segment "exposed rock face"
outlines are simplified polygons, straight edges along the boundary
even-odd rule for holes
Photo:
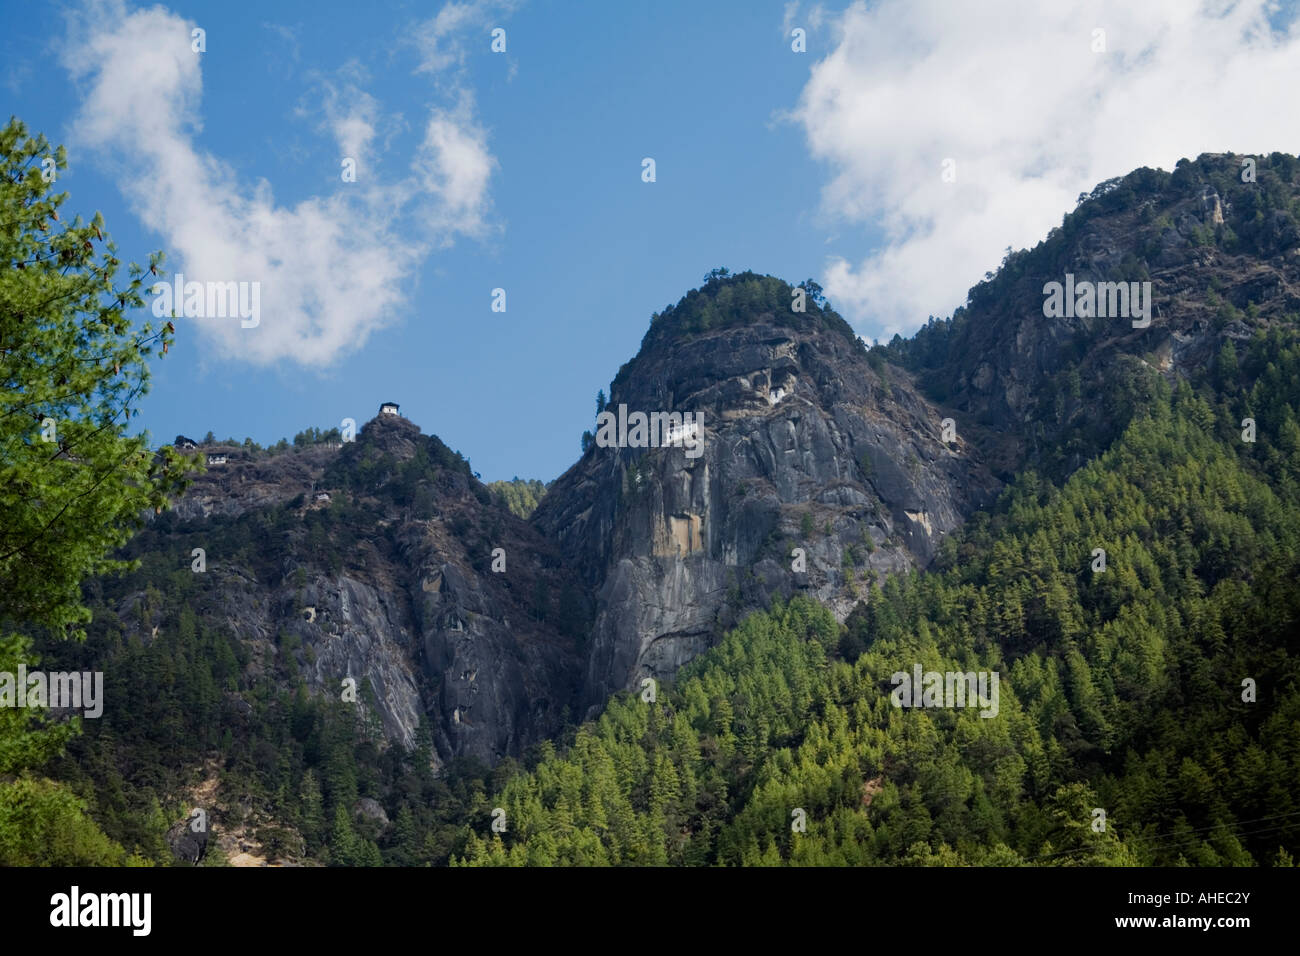
[[[1296,158],[1279,155],[1260,159],[1259,182],[1242,182],[1242,156],[1208,154],[1169,173],[1146,169],[1101,184],[1081,207],[1034,249],[1010,255],[996,277],[971,289],[969,304],[948,323],[938,323],[895,349],[920,376],[927,394],[947,404],[996,473],[1005,477],[1029,465],[1061,479],[1107,446],[1142,404],[1145,370],[1154,369],[1172,383],[1210,367],[1225,341],[1241,343],[1273,323],[1291,321],[1300,310],[1300,238],[1293,215],[1280,206],[1295,201]],[[1068,272],[1076,282],[1149,281],[1153,306],[1150,326],[1135,329],[1129,317],[1100,316],[1045,317],[1044,284],[1061,281]]]
[[[387,738],[411,747],[426,716],[440,758],[516,755],[645,677],[667,678],[749,610],[767,606],[772,596],[809,592],[844,617],[880,576],[926,566],[955,527],[997,493],[1001,480],[1031,465],[1058,480],[1109,445],[1162,374],[1170,381],[1212,370],[1225,343],[1243,342],[1300,313],[1300,229],[1293,214],[1300,161],[1279,154],[1259,158],[1259,183],[1240,180],[1240,157],[1204,157],[1169,174],[1146,169],[1103,184],[1036,249],[1010,255],[997,277],[972,289],[968,307],[887,350],[865,350],[834,312],[793,313],[790,287],[768,276],[716,277],[653,322],[637,357],[620,371],[611,388],[611,409],[702,414],[702,453],[678,447],[592,447],[552,486],[527,522],[493,499],[460,458],[399,415],[379,415],[352,443],[272,454],[204,445],[202,452],[226,454],[150,532],[208,549],[194,609],[236,635],[251,651],[246,676],[305,682],[316,693],[338,695],[346,677],[357,680],[362,706]],[[1070,275],[1075,282],[1151,282],[1151,325],[1134,329],[1129,317],[1044,314],[1044,285]],[[116,596],[114,606],[145,641],[164,618],[144,612],[144,595]]]
[[[418,652],[426,678],[434,689],[430,710],[437,714],[438,750],[453,755],[470,754],[489,762],[507,754],[518,755],[531,743],[559,730],[572,704],[578,667],[573,635],[566,635],[553,607],[546,611],[547,620],[538,619],[536,601],[539,584],[552,595],[580,601],[578,583],[561,567],[553,548],[516,518],[519,527],[512,542],[504,542],[505,572],[492,572],[487,564],[477,570],[471,562],[446,560],[453,547],[435,533],[416,538],[408,532],[401,545],[419,579],[410,588],[420,644]]]
[[[630,410],[703,413],[703,453],[692,459],[685,448],[593,448],[553,486],[532,519],[543,532],[557,539],[598,599],[583,700],[595,707],[613,690],[635,687],[643,677],[667,678],[746,611],[766,605],[771,595],[808,591],[844,616],[866,592],[868,577],[926,565],[943,537],[974,507],[989,500],[999,485],[972,456],[959,433],[952,445],[941,442],[941,417],[898,368],[872,369],[862,349],[835,332],[785,328],[771,314],[754,316],[751,323],[644,350],[620,375],[610,402]],[[799,548],[807,570],[796,571]]]
[[[208,551],[196,611],[237,635],[250,649],[249,677],[303,678],[313,693],[341,696],[354,680],[360,703],[386,738],[412,748],[427,715],[439,758],[513,756],[643,677],[668,678],[747,611],[766,606],[774,594],[813,593],[844,616],[880,576],[927,564],[944,536],[999,487],[961,436],[942,442],[941,415],[914,390],[907,372],[869,359],[857,340],[812,324],[796,328],[769,312],[752,315],[741,325],[695,335],[649,337],[639,356],[620,373],[614,399],[633,410],[702,413],[703,453],[691,458],[687,448],[592,448],[556,483],[527,523],[492,499],[459,459],[400,415],[381,415],[366,425],[355,443],[268,454],[223,447],[229,461],[199,478],[171,514],[154,521],[155,533],[184,535]],[[140,618],[138,594],[117,608],[124,622]],[[160,620],[142,621],[147,636]]]
[[[173,824],[166,833],[166,839],[176,859],[195,866],[203,859],[206,852],[209,836],[205,826],[195,831],[192,819],[186,819]]]
[[[211,517],[236,517],[248,511],[284,505],[299,495],[310,497],[325,467],[337,457],[338,449],[315,446],[275,456],[257,455],[238,446],[204,445],[203,450],[208,456],[223,455],[228,459],[225,465],[208,465],[208,471],[185,495],[173,504],[172,513],[181,520],[194,520]]]
[[[377,828],[382,831],[389,826],[389,819],[381,804],[372,798],[367,797],[359,799],[353,809],[354,815],[372,821]]]
[[[399,415],[383,415],[366,425],[356,442],[337,448],[307,448],[275,455],[244,453],[198,478],[172,512],[152,522],[154,534],[179,535],[206,548],[206,570],[194,576],[199,589],[194,611],[237,636],[251,650],[248,677],[303,678],[311,692],[343,697],[349,677],[356,683],[358,702],[388,739],[413,748],[422,717],[428,717],[439,759],[470,755],[490,763],[559,730],[571,707],[580,671],[575,642],[589,616],[576,578],[536,530],[493,501],[460,460]],[[134,593],[117,606],[120,618],[152,640],[158,620],[141,620],[142,595]],[[491,571],[493,551],[500,548],[502,573]],[[331,501],[316,502],[314,492],[329,488]],[[246,536],[253,538],[253,548],[239,547]]]

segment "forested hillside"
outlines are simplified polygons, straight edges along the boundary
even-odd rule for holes
[[[1160,397],[1110,451],[1058,488],[1026,474],[994,509],[948,541],[935,571],[886,579],[844,626],[816,602],[799,598],[750,617],[654,696],[619,695],[598,720],[536,749],[527,771],[507,759],[492,770],[465,762],[431,773],[426,729],[415,751],[388,745],[344,704],[241,680],[240,647],[184,612],[148,646],[112,637],[112,620],[92,622],[90,643],[70,647],[60,666],[98,658],[122,683],[108,692],[126,702],[74,743],[56,775],[92,799],[107,834],[162,864],[170,854],[161,832],[184,808],[159,806],[161,796],[182,791],[209,753],[228,799],[220,820],[275,856],[348,864],[942,864],[1266,865],[1290,861],[1300,850],[1300,813],[1293,784],[1300,772],[1300,592],[1300,433],[1295,420],[1300,350],[1275,352],[1274,372],[1247,399],[1277,410],[1254,444],[1190,387]],[[984,719],[978,709],[900,709],[892,706],[890,676],[920,663],[926,670],[1000,672],[999,713]],[[351,812],[367,796],[384,810],[382,820]],[[497,807],[505,810],[505,833],[491,830]],[[1253,703],[1241,699],[1246,677],[1258,688]],[[1092,570],[1098,547],[1106,549],[1106,571]],[[806,831],[792,831],[795,811],[805,814]],[[1098,809],[1105,811],[1105,832],[1093,829]]]
[[[1159,398],[1112,449],[1057,489],[1028,475],[1007,492],[996,513],[947,543],[940,571],[887,581],[842,629],[825,609],[801,599],[749,618],[716,649],[690,664],[655,703],[625,695],[560,751],[506,785],[499,799],[509,828],[496,836],[478,819],[464,859],[471,864],[974,864],[1237,865],[1289,863],[1300,850],[1300,812],[1294,789],[1300,774],[1300,591],[1300,431],[1296,425],[1297,351],[1277,353],[1272,381],[1254,394],[1270,401],[1277,431],[1251,445],[1187,387]],[[1002,674],[1000,712],[989,720],[974,709],[900,709],[890,705],[890,676],[918,664],[937,671],[998,671]],[[1091,570],[1098,546],[1108,552],[1105,572]],[[1253,703],[1242,700],[1247,677],[1259,689]],[[806,813],[806,831],[795,832],[792,817]]]
[[[555,481],[480,482],[468,460],[400,414],[379,414],[356,431],[314,427],[267,446],[184,439],[157,450],[127,426],[177,328],[132,321],[162,256],[124,268],[100,218],[57,217],[62,200],[33,163],[51,147],[14,120],[0,137],[0,336],[0,492],[0,865],[765,865],[769,864],[1290,865],[1300,853],[1300,287],[1300,160],[1260,156],[1258,182],[1236,179],[1237,156],[1217,155],[1104,182],[1036,249],[1012,254],[951,320],[932,322],[913,339],[867,349],[815,285],[720,269],[652,320],[639,352],[612,380],[610,405],[704,414],[698,459],[671,445],[608,447],[584,440],[581,458]],[[1039,289],[1072,274],[1153,284],[1158,322],[1045,316]],[[102,675],[102,710],[14,702],[15,671]],[[979,706],[895,706],[898,678],[918,672],[998,678]]]
[[[1141,387],[1152,396],[1112,448],[1058,486],[1029,472],[946,542],[931,570],[901,578],[858,570],[866,599],[842,626],[826,608],[802,596],[751,616],[647,700],[618,694],[597,719],[533,749],[525,763],[456,761],[435,773],[430,728],[422,723],[414,749],[384,740],[368,711],[308,692],[299,669],[312,663],[312,651],[290,632],[276,636],[270,657],[195,613],[196,578],[184,564],[189,538],[164,542],[157,527],[127,550],[146,559],[136,572],[86,592],[95,614],[86,644],[52,644],[43,659],[49,668],[103,668],[113,706],[49,766],[48,773],[83,798],[108,837],[143,860],[172,861],[165,831],[219,780],[215,825],[264,858],[344,864],[754,864],[758,863],[1269,864],[1289,862],[1300,849],[1294,780],[1300,777],[1300,425],[1300,351],[1292,330],[1280,324],[1238,348],[1228,343],[1204,371],[1171,391],[1153,370]],[[999,713],[984,719],[978,709],[897,709],[890,703],[891,675],[918,665],[937,671],[996,671],[1001,675]],[[281,559],[254,542],[303,533],[288,510],[271,523],[255,512],[226,519],[225,545],[243,547],[250,567],[273,576]],[[317,560],[350,562],[336,513],[307,514],[324,550]],[[123,594],[138,594],[128,612],[160,628],[148,641],[117,612]],[[492,831],[495,808],[504,810],[505,832]],[[1243,418],[1255,420],[1254,442],[1243,439]],[[1094,571],[1098,547],[1105,550],[1105,571]],[[204,861],[226,861],[214,843]],[[1242,700],[1248,678],[1256,699]]]
[[[1211,368],[1230,392],[1237,381],[1254,381],[1276,354],[1279,342],[1266,336],[1275,329],[1294,332],[1300,322],[1300,160],[1283,152],[1258,157],[1227,153],[1181,160],[1172,172],[1145,167],[1101,183],[1032,249],[1008,250],[1001,267],[970,289],[967,303],[947,319],[933,319],[908,340],[896,336],[884,352],[916,374],[927,396],[950,407],[996,470],[1009,476],[1030,466],[1058,482],[1109,446],[1150,399],[1150,369],[1199,381]],[[1102,315],[1055,320],[1044,317],[1044,285],[1070,274],[1078,281],[1148,283],[1153,314],[1145,327]],[[1234,360],[1248,349],[1251,359],[1238,370]]]

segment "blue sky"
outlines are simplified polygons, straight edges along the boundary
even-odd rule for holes
[[[1031,245],[1101,178],[1207,151],[1293,148],[1300,129],[1284,98],[1297,87],[1291,7],[1264,38],[1249,29],[1268,8],[1248,2],[1232,17],[1187,17],[1162,2],[1135,13],[1118,4],[1075,4],[1047,15],[1008,0],[973,20],[963,4],[623,3],[194,3],[175,0],[157,8],[118,2],[0,6],[0,91],[10,112],[69,149],[67,211],[102,214],[127,261],[163,248],[171,271],[220,280],[263,279],[262,324],[245,331],[232,319],[179,319],[176,347],[154,367],[153,389],[136,421],[158,441],[211,431],[267,444],[309,426],[370,419],[383,399],[466,455],[483,478],[556,477],[578,457],[580,432],[592,425],[595,395],[635,353],[652,313],[675,301],[716,265],[818,280],[863,335],[884,337],[949,312],[1009,245]],[[1268,74],[1251,104],[1216,104],[1217,91],[1254,69]],[[1078,144],[1060,149],[1061,120],[1075,106]],[[341,181],[340,158],[359,152],[358,182]],[[1171,84],[1188,92],[1185,109],[1161,101]],[[790,29],[807,29],[807,54],[792,53]],[[506,53],[490,51],[492,27],[506,29]],[[205,29],[205,52],[190,50],[189,27]],[[956,182],[940,180],[940,163],[956,157]],[[642,157],[655,158],[656,182],[642,182]],[[507,312],[490,311],[496,287],[506,289]],[[1105,23],[1107,49],[1094,50],[1097,23]],[[1115,130],[1127,109],[1134,129]]]
[[[632,5],[536,3],[503,18],[508,52],[493,54],[487,29],[467,43],[466,77],[497,168],[492,175],[489,220],[498,230],[480,239],[460,237],[414,272],[400,318],[326,370],[286,362],[264,367],[205,353],[203,340],[181,328],[176,347],[154,367],[154,386],[138,420],[158,440],[208,431],[267,443],[311,425],[330,427],[348,415],[365,422],[388,399],[401,402],[404,414],[466,455],[484,478],[555,477],[578,457],[581,430],[592,426],[596,393],[636,351],[653,312],[674,301],[717,265],[771,272],[797,280],[820,272],[826,232],[814,222],[820,179],[794,124],[773,122],[774,111],[793,106],[808,70],[782,39],[780,5],[741,4],[731,9],[629,12]],[[428,104],[441,102],[437,84],[416,73],[417,51],[400,47],[403,28],[421,17],[415,5],[397,5],[381,16],[372,4],[337,4],[325,18],[314,0],[232,12],[237,5],[174,3],[170,8],[206,29],[200,147],[219,156],[249,181],[265,176],[282,205],[351,185],[341,182],[337,144],[295,110],[318,89],[314,73],[332,75],[355,61],[367,70],[371,94],[415,123]],[[135,218],[109,173],[71,149],[70,172],[59,180],[74,211],[102,210],[121,249],[139,260],[166,241]],[[78,106],[77,91],[64,72],[33,64],[10,107],[32,127],[59,139]],[[64,30],[58,13],[40,6],[0,21],[5,60],[44,47]],[[387,153],[408,155],[419,138],[419,128],[397,131]],[[491,312],[491,289],[506,288],[507,312]],[[656,159],[656,183],[641,182],[641,159]]]

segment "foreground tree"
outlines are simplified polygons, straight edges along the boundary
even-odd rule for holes
[[[57,211],[68,195],[53,193],[59,170],[67,167],[63,147],[53,150],[43,136],[31,137],[23,123],[13,118],[0,133],[0,417],[0,672],[14,673],[19,663],[32,664],[32,637],[84,639],[89,612],[82,603],[81,584],[87,577],[126,567],[109,556],[139,527],[148,509],[161,510],[199,460],[182,456],[170,447],[151,452],[146,435],[127,435],[128,425],[149,385],[148,356],[167,351],[175,327],[134,326],[129,311],[143,307],[146,281],[162,261],[161,253],[151,256],[148,268],[131,263],[125,284],[114,281],[121,264],[100,216],[64,222]],[[103,863],[115,852],[82,814],[80,802],[55,786],[22,779],[0,785],[0,863]],[[52,725],[28,708],[0,707],[0,780],[41,767],[76,730],[77,722]],[[60,828],[79,825],[90,829],[59,844],[68,852],[50,859],[51,849],[32,851],[45,828],[18,824],[40,819]]]

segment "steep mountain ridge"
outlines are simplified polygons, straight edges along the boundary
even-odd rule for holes
[[[646,676],[663,681],[771,595],[809,594],[844,618],[879,577],[928,564],[942,539],[1000,488],[959,434],[944,443],[940,416],[902,370],[869,353],[836,314],[811,300],[805,313],[792,311],[793,286],[749,273],[712,281],[655,319],[639,354],[616,377],[610,403],[648,411],[690,411],[704,416],[702,454],[692,458],[685,448],[588,448],[578,463],[553,484],[528,522],[473,477],[465,461],[400,415],[377,414],[351,443],[326,442],[276,453],[223,444],[201,446],[211,463],[170,511],[155,518],[128,551],[145,559],[151,581],[187,564],[193,547],[205,547],[207,569],[184,580],[199,618],[246,648],[246,677],[335,697],[349,677],[386,738],[410,749],[425,718],[440,762],[467,756],[491,763],[524,750]],[[176,611],[170,598],[148,596],[136,583],[109,601],[125,631],[151,641]]]
[[[185,581],[198,614],[253,650],[250,677],[266,674],[288,683],[300,676],[310,691],[340,697],[343,680],[352,677],[387,738],[413,748],[421,720],[430,719],[437,751],[446,759],[466,754],[490,762],[559,730],[567,720],[584,611],[576,583],[549,542],[490,496],[460,457],[400,415],[380,415],[363,426],[355,442],[271,454],[221,446],[203,449],[227,458],[199,475],[173,511],[156,518],[129,550],[149,563],[183,569],[193,547],[204,547],[206,568]],[[124,626],[151,640],[176,609],[134,590],[115,609]],[[490,570],[496,548],[505,573]]]
[[[971,510],[991,500],[999,485],[961,439],[944,443],[941,417],[901,370],[876,363],[836,315],[813,304],[804,315],[791,311],[794,289],[778,279],[747,274],[714,280],[654,321],[639,354],[621,370],[611,389],[610,408],[703,414],[703,452],[692,459],[685,448],[588,448],[579,462],[554,483],[532,521],[561,546],[597,599],[584,699],[595,707],[614,691],[670,676],[748,611],[765,606],[773,594],[806,593],[828,604],[842,620],[864,594],[863,579],[927,565],[939,543]],[[801,548],[806,570],[793,570]]]
[[[381,739],[445,767],[463,758],[505,766],[645,679],[668,680],[750,612],[801,594],[825,604],[841,623],[883,577],[930,566],[954,531],[995,497],[1006,480],[1031,467],[1058,481],[1104,450],[1157,391],[1159,377],[1216,385],[1218,428],[1229,431],[1246,415],[1258,417],[1263,449],[1283,435],[1283,404],[1256,396],[1280,394],[1271,360],[1281,330],[1294,328],[1300,299],[1297,163],[1291,156],[1259,158],[1257,183],[1233,183],[1240,157],[1204,157],[1171,173],[1143,170],[1101,185],[1036,249],[1011,255],[997,275],[973,289],[968,306],[907,340],[869,350],[805,282],[806,312],[794,311],[799,289],[770,276],[717,274],[652,320],[639,351],[611,383],[611,410],[703,414],[700,455],[685,447],[605,447],[592,441],[525,521],[477,480],[464,460],[400,415],[378,415],[350,442],[274,453],[213,444],[201,450],[225,455],[126,549],[144,564],[136,574],[90,585],[97,618],[84,664],[124,646],[151,647],[184,631],[189,613],[220,660],[213,674],[224,697],[212,720],[237,729],[275,695],[338,701],[343,679],[357,679],[360,711]],[[1083,281],[1151,281],[1155,306],[1151,327],[1136,330],[1126,319],[1050,318],[1043,314],[1044,285],[1068,273]],[[194,547],[207,550],[204,574],[189,570]]]
[[[933,320],[908,341],[897,337],[889,346],[890,357],[916,372],[925,394],[950,409],[997,473],[1004,478],[1030,465],[1060,480],[1106,448],[1131,420],[1135,408],[1151,404],[1148,371],[1155,370],[1171,382],[1210,371],[1226,341],[1244,347],[1271,328],[1300,322],[1300,161],[1289,155],[1204,154],[1194,161],[1181,160],[1173,173],[1143,168],[1099,184],[1037,247],[1008,254],[998,272],[971,289],[967,304],[946,321]],[[1135,329],[1128,317],[1082,316],[1046,317],[1044,285],[1063,281],[1068,273],[1077,282],[1149,282],[1153,304],[1149,327]]]

